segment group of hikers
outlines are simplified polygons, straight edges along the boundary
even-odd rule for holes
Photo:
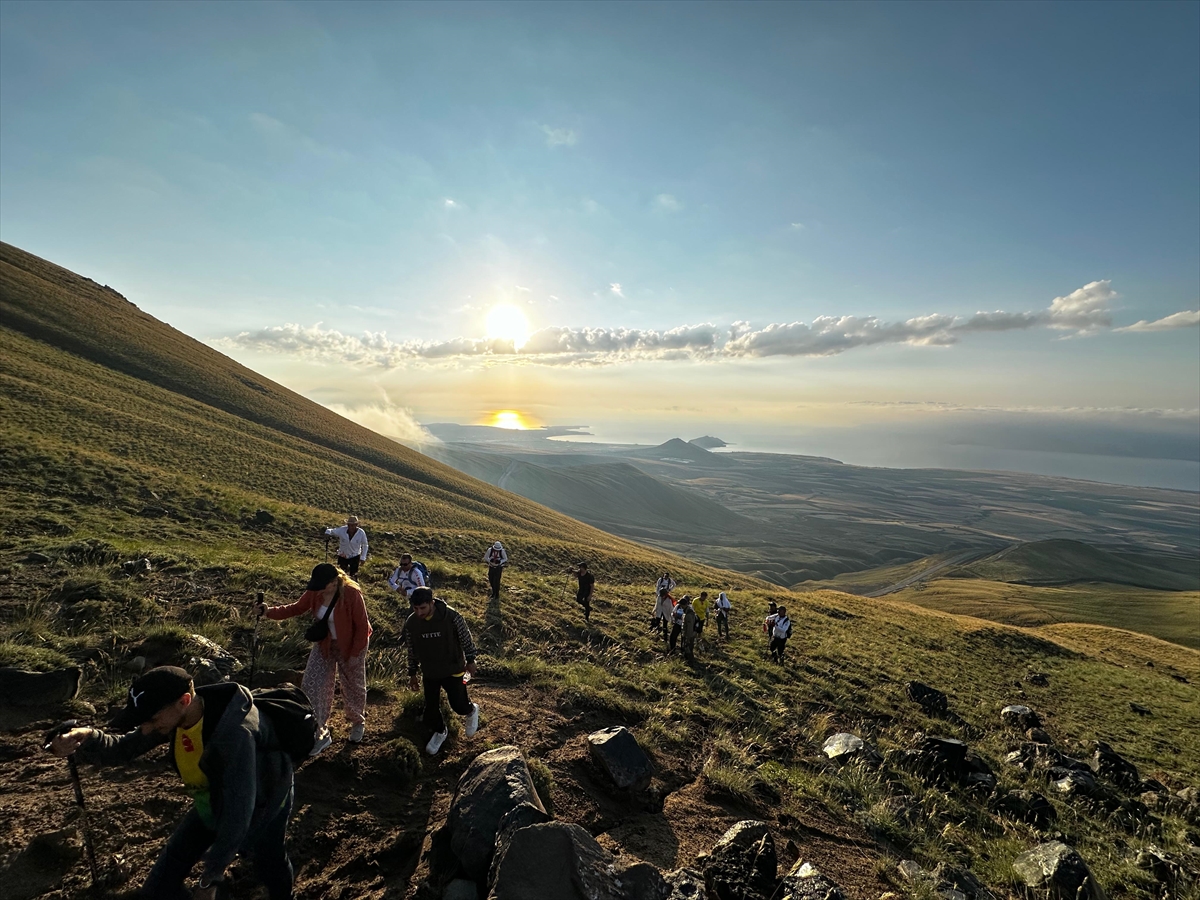
[[[140,891],[144,898],[215,900],[236,855],[247,856],[271,900],[291,900],[294,872],[283,842],[294,801],[293,768],[306,756],[317,756],[333,744],[328,722],[339,683],[352,745],[363,741],[366,722],[366,660],[372,629],[363,595],[355,577],[368,554],[368,538],[354,515],[342,527],[324,529],[325,536],[338,538],[337,566],[326,561],[314,567],[302,594],[294,603],[270,606],[260,596],[254,608],[257,617],[277,621],[307,615],[312,621],[304,635],[312,643],[299,691],[255,692],[232,680],[198,687],[186,670],[173,666],[155,667],[132,681],[123,710],[113,720],[109,731],[67,723],[47,735],[47,749],[61,757],[73,756],[102,765],[128,763],[156,747],[170,743],[170,758],[194,804],[167,842]],[[443,691],[452,710],[463,719],[463,734],[471,738],[480,726],[480,706],[469,698],[467,685],[476,673],[476,647],[464,617],[432,593],[427,569],[405,552],[386,583],[407,599],[409,611],[401,632],[408,656],[409,689],[424,689],[423,721],[431,734],[424,748],[429,755],[438,754],[450,731],[440,709]],[[710,612],[707,592],[674,600],[675,580],[666,572],[656,581],[653,625],[673,654],[682,637],[682,653],[691,660],[695,638],[702,632]],[[773,604],[762,629],[770,636],[770,655],[781,663],[791,625],[784,608]],[[485,552],[491,600],[499,600],[502,574],[509,561],[505,547],[497,540]],[[589,622],[596,579],[584,561],[567,570],[577,581],[576,599]],[[730,599],[721,591],[711,606],[719,636],[729,639]],[[184,885],[197,864],[201,864],[198,885],[189,892]]]

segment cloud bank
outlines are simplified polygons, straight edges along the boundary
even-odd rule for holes
[[[832,356],[863,347],[900,344],[918,347],[947,347],[975,333],[993,333],[1043,328],[1074,335],[1086,335],[1109,329],[1119,332],[1153,332],[1200,325],[1200,311],[1184,311],[1153,321],[1112,329],[1111,304],[1118,297],[1107,280],[1091,282],[1068,295],[1054,298],[1046,309],[1024,312],[982,311],[970,316],[932,314],[891,322],[872,316],[821,316],[810,322],[772,323],[758,329],[743,320],[722,329],[710,323],[682,326],[664,331],[639,329],[546,327],[532,334],[518,350],[511,340],[462,337],[440,342],[393,342],[382,332],[366,332],[360,337],[315,325],[285,324],[242,333],[215,342],[228,347],[301,356],[389,369],[420,361],[499,358],[551,365],[599,365],[638,360],[671,359],[710,360]],[[622,287],[614,283],[609,290],[620,295]]]

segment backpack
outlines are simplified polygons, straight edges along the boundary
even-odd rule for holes
[[[429,571],[426,565],[422,562],[413,560],[413,566],[421,572],[424,584],[427,587],[431,587],[431,580]]]
[[[294,766],[307,759],[316,742],[317,724],[312,706],[306,694],[298,687],[288,682],[272,688],[260,688],[252,691],[253,700],[256,707],[272,721],[280,749],[289,755]]]

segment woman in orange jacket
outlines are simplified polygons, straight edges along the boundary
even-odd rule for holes
[[[372,631],[361,591],[357,583],[330,563],[324,563],[314,567],[306,590],[295,603],[271,608],[259,603],[257,613],[273,620],[281,620],[308,613],[317,621],[327,619],[328,633],[321,640],[314,642],[304,673],[301,687],[311,701],[319,729],[312,755],[316,755],[332,744],[327,725],[334,697],[335,675],[341,684],[345,714],[351,725],[349,740],[354,743],[362,742],[365,727],[366,683],[366,656]],[[331,604],[334,610],[326,615]]]

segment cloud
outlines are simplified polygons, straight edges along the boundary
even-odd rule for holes
[[[795,231],[804,230],[806,227],[804,223],[796,222],[790,223],[790,228]]]
[[[218,345],[389,369],[419,361],[488,360],[500,358],[549,365],[599,365],[643,359],[672,360],[751,359],[773,357],[827,357],[859,348],[883,345],[948,347],[975,333],[1000,333],[1041,328],[1087,334],[1109,326],[1111,301],[1117,296],[1107,281],[1095,281],[1066,296],[1056,297],[1046,309],[1021,312],[991,311],[965,316],[931,314],[890,322],[874,316],[819,316],[811,322],[772,323],[758,329],[745,321],[734,322],[725,330],[712,324],[686,325],[663,331],[636,329],[547,327],[533,333],[519,349],[506,339],[458,337],[447,341],[394,343],[382,332],[364,332],[362,338],[324,329],[320,323],[310,327],[293,324],[269,327],[219,340]],[[1156,331],[1200,325],[1200,312],[1186,311],[1152,322],[1140,322],[1117,331]],[[621,283],[610,283],[609,292],[624,297]]]
[[[382,402],[358,406],[348,406],[341,404],[327,404],[327,408],[341,416],[380,434],[406,444],[419,444],[439,442],[436,438],[417,421],[411,409],[396,406],[388,402]]]
[[[670,194],[666,193],[659,193],[654,200],[653,205],[656,211],[674,213],[683,209],[683,205],[677,198]]]
[[[557,128],[547,125],[542,125],[541,129],[546,136],[546,144],[548,147],[567,146],[574,146],[578,141],[578,133],[572,129],[562,128]]]
[[[448,210],[462,209],[462,204],[450,198],[445,198],[443,201],[444,208]]]
[[[1131,325],[1113,329],[1117,332],[1155,332],[1200,326],[1200,310],[1184,310],[1154,321],[1141,320]]]

